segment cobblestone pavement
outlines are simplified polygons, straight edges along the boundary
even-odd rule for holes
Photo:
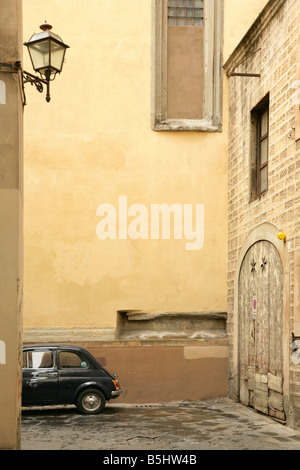
[[[279,423],[268,417],[228,399],[223,398],[192,402],[185,402],[149,405],[126,405],[109,403],[102,414],[94,416],[82,415],[74,408],[24,409],[22,415],[21,440],[22,450],[183,450],[300,450],[300,432]]]

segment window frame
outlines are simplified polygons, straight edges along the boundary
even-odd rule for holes
[[[72,351],[65,349],[67,350],[62,350],[58,351],[58,368],[61,370],[87,370],[94,369],[94,367],[91,363],[89,359],[84,356],[80,351]],[[61,355],[63,354],[70,354],[80,359],[81,363],[79,366],[70,365],[66,365],[68,366],[62,364]],[[84,366],[80,365],[84,362],[87,364]]]
[[[203,104],[203,119],[171,119],[167,118],[167,38],[168,16],[168,0],[152,0],[152,35],[153,39],[152,44],[152,102],[151,121],[152,129],[158,131],[191,131],[214,132],[222,131],[222,79],[223,75],[222,64],[223,34],[224,0],[207,0],[204,4],[204,77]]]
[[[258,197],[262,195],[268,191],[268,175],[269,153],[269,106],[267,105],[258,113],[257,126],[258,124],[257,137],[258,148],[257,151],[257,195]],[[261,191],[261,173],[264,168],[268,169],[267,170],[267,175],[266,188]],[[261,132],[262,122],[262,118],[265,113],[267,113],[267,131],[263,136]],[[265,140],[267,140],[267,156],[266,161],[262,163],[262,145]]]
[[[56,368],[56,360],[55,353],[52,349],[42,350],[35,349],[33,350],[27,350],[23,351],[22,369],[25,370],[44,370],[46,369],[51,370]],[[39,354],[43,354],[50,353],[52,358],[52,365],[48,367],[28,367],[28,356],[31,352],[32,355]],[[24,355],[26,355],[26,366],[24,363]],[[32,366],[33,365],[33,361],[31,357]]]
[[[270,128],[270,114],[269,93],[251,110],[251,147],[250,176],[251,187],[250,188],[250,202],[265,195],[269,188],[269,150]],[[265,168],[267,168],[267,181],[265,190],[261,190],[261,171]],[[261,162],[261,152],[262,142],[267,140],[267,157],[264,163]],[[262,117],[267,111],[267,131],[263,136],[261,133]]]

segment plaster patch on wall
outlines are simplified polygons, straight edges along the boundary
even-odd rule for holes
[[[184,358],[188,360],[198,359],[213,358],[227,358],[228,356],[228,347],[226,346],[186,346],[188,347],[184,347]]]
[[[6,104],[6,86],[4,81],[0,80],[0,104]]]

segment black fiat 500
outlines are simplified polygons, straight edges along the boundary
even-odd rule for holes
[[[22,406],[29,406],[58,405],[75,404],[83,414],[96,414],[102,411],[107,401],[117,398],[122,391],[116,376],[111,374],[99,364],[97,360],[86,350],[80,347],[59,345],[52,346],[46,345],[23,346],[23,371]]]

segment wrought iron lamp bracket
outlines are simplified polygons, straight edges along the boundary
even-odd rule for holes
[[[34,85],[35,86],[37,91],[41,93],[42,93],[44,89],[44,85],[46,85],[47,89],[46,96],[46,101],[49,102],[50,100],[50,92],[49,81],[51,80],[46,80],[39,77],[23,70],[22,69],[23,83],[24,84],[29,83],[33,86]]]

